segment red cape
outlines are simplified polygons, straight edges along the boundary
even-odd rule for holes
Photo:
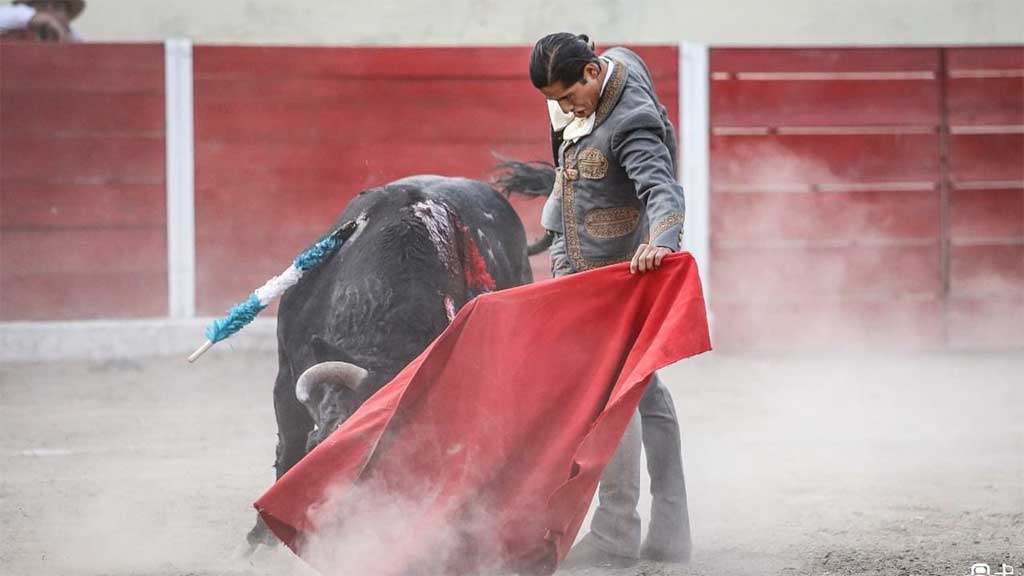
[[[569,550],[585,517],[602,472],[613,454],[654,370],[711,349],[704,303],[695,262],[689,253],[667,257],[658,272],[631,276],[627,263],[480,296],[468,303],[434,342],[329,437],[274,484],[254,505],[274,533],[298,554],[325,573],[456,573],[500,567],[550,574]]]

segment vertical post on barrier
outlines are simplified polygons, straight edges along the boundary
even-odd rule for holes
[[[168,313],[171,318],[189,318],[195,315],[195,225],[194,180],[193,103],[193,74],[192,41],[185,39],[167,39],[165,43],[166,175],[167,217]]]
[[[684,42],[680,45],[679,70],[679,108],[681,120],[680,145],[683,160],[679,164],[680,176],[686,196],[686,213],[684,239],[686,249],[693,254],[700,270],[705,300],[710,303],[709,277],[710,273],[710,184],[709,101],[710,95],[709,52],[707,44]]]

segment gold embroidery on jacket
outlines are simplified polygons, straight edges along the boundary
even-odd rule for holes
[[[583,257],[577,222],[575,207],[575,192],[573,183],[576,164],[576,150],[575,145],[569,145],[564,151],[565,178],[563,180],[562,192],[563,212],[563,225],[565,237],[566,253],[575,269],[579,272],[590,268]]]
[[[604,121],[614,108],[618,101],[626,81],[628,68],[624,61],[612,59],[614,63],[614,67],[612,71],[612,76],[604,93],[601,98],[596,112],[595,125],[595,129]]]
[[[593,260],[588,260],[583,256],[580,237],[576,215],[575,202],[575,189],[571,179],[566,178],[563,185],[563,224],[566,248],[566,253],[575,271],[580,272],[608,265],[629,261],[632,256],[632,251],[609,257]],[[575,166],[576,158],[575,149],[570,147],[565,151],[566,166]],[[639,221],[639,212],[637,217]]]
[[[587,233],[594,238],[615,238],[627,235],[635,231],[639,225],[640,217],[640,211],[633,207],[618,207],[589,210],[584,217],[584,223]]]
[[[590,179],[603,179],[607,173],[609,163],[606,157],[596,148],[585,148],[579,155],[579,172],[582,177]]]
[[[656,241],[661,234],[673,226],[682,223],[684,218],[682,213],[671,213],[671,214],[657,223],[652,229],[650,237],[652,241]]]

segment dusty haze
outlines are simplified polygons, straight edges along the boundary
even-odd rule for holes
[[[689,568],[647,565],[613,574],[966,574],[972,562],[1024,564],[1024,356],[1018,352],[996,353],[779,355],[737,356],[713,353],[674,365],[663,374],[675,397],[684,434],[684,452],[695,544],[695,561]],[[229,559],[255,517],[250,503],[272,482],[275,435],[271,398],[274,356],[234,351],[228,345],[192,367],[179,358],[107,363],[57,363],[0,367],[0,516],[0,575],[304,575],[312,572],[283,549],[260,551],[250,564]]]

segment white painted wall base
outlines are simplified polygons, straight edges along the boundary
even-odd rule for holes
[[[0,323],[0,363],[76,360],[105,360],[154,356],[180,356],[182,363],[187,363],[186,357],[205,341],[204,332],[212,318],[174,319],[104,320],[69,322],[22,322]],[[233,337],[217,344],[207,353],[206,357],[243,350],[276,354],[276,318],[259,318]]]

